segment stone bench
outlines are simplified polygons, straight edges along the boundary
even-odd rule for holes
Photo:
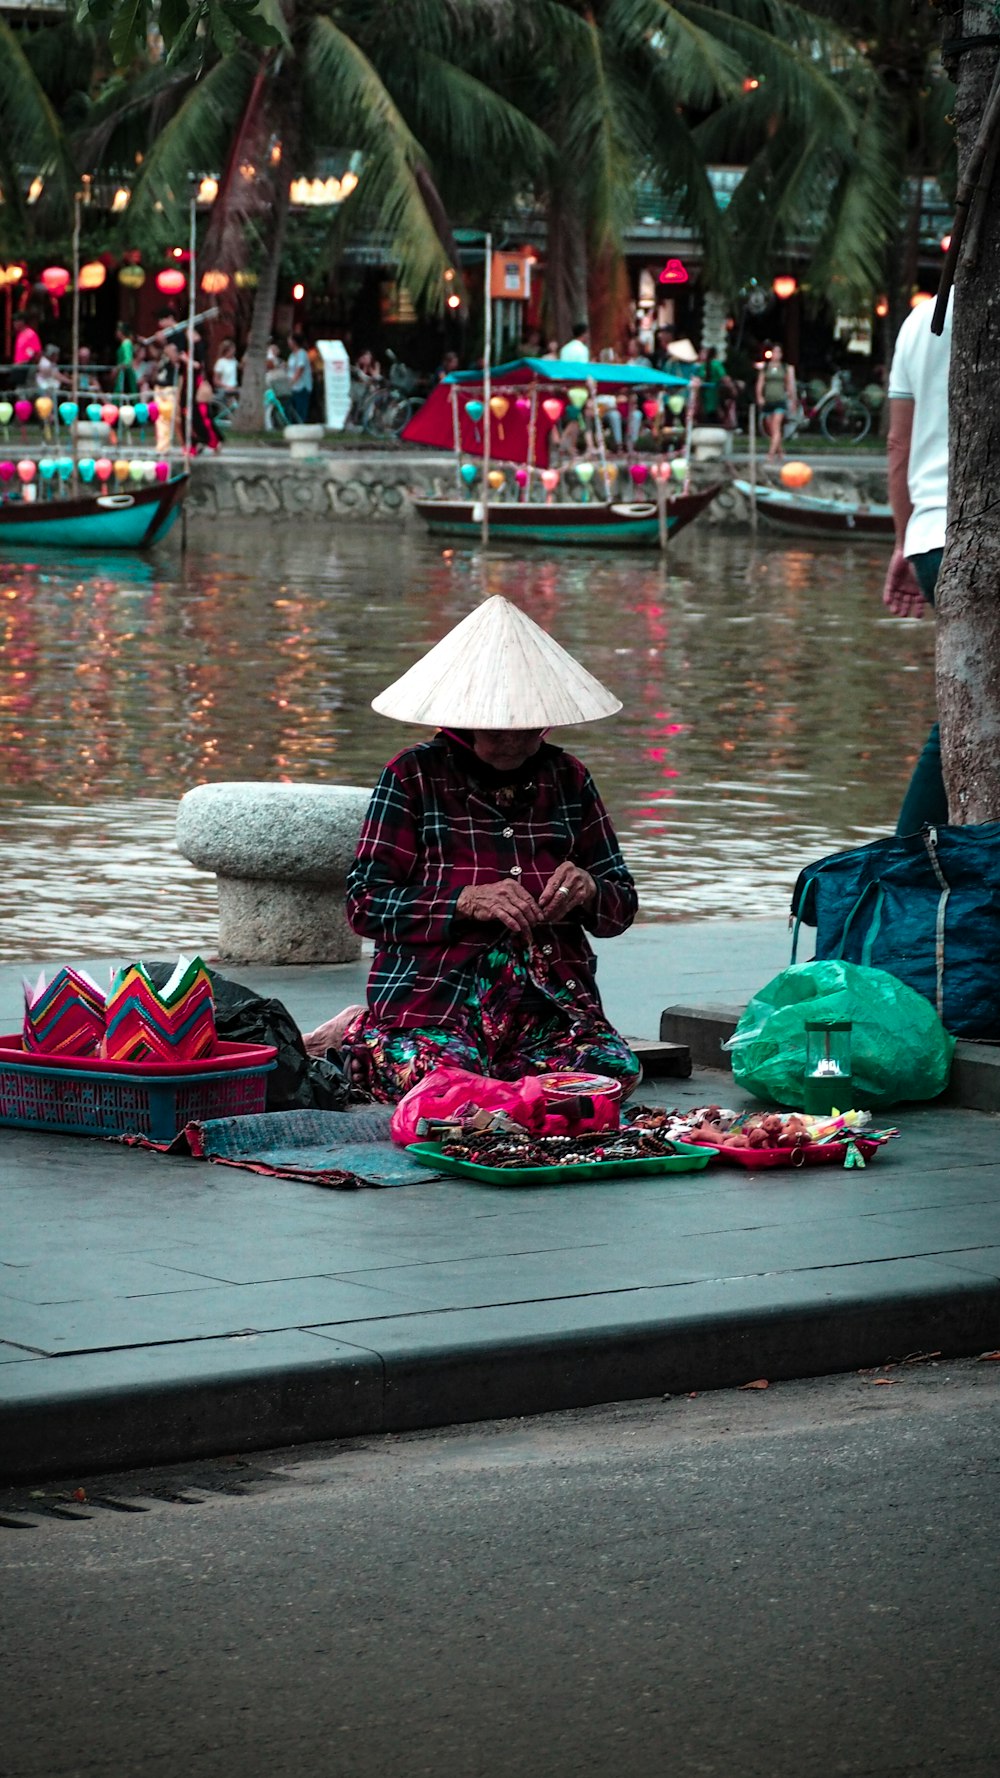
[[[188,791],[179,803],[176,834],[178,850],[198,868],[217,874],[220,960],[227,962],[282,964],[355,961],[360,954],[360,941],[348,925],[344,907],[344,889],[371,791],[351,786],[240,781],[202,784]]]

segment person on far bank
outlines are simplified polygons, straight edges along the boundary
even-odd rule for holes
[[[781,345],[775,344],[765,348],[765,356],[758,373],[755,391],[755,402],[762,415],[762,428],[769,438],[768,461],[780,461],[783,457],[782,435],[785,419],[797,412],[798,400],[794,366],[785,363]]]
[[[290,400],[295,412],[297,423],[307,424],[313,388],[313,373],[310,359],[302,332],[297,330],[289,336],[289,357],[287,363],[290,396]]]
[[[926,300],[910,312],[898,334],[889,376],[888,478],[896,541],[883,595],[884,602],[897,616],[922,615],[925,602],[933,607],[945,541],[948,494],[948,392],[953,306],[949,301],[942,335],[931,333],[934,303]],[[906,791],[896,829],[898,835],[916,833],[924,824],[939,825],[948,822],[948,805],[941,765],[939,726],[933,724]]]
[[[589,328],[584,322],[574,328],[571,339],[561,346],[559,353],[559,361],[588,362],[590,358],[590,341]]]

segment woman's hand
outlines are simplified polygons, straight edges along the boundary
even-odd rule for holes
[[[470,885],[461,891],[456,910],[460,916],[486,922],[497,921],[530,942],[533,926],[542,920],[541,907],[525,888],[512,877],[488,884]]]
[[[592,906],[596,898],[597,888],[594,878],[586,871],[567,859],[556,870],[546,884],[539,899],[539,905],[543,918],[549,921],[559,921],[575,910]]]

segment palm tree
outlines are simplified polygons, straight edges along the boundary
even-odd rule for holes
[[[325,154],[348,148],[362,157],[362,180],[350,203],[351,227],[373,223],[390,238],[400,275],[416,300],[432,310],[444,300],[444,273],[457,257],[435,171],[436,159],[448,160],[451,177],[474,183],[477,166],[510,156],[532,172],[549,150],[544,134],[520,109],[461,64],[464,53],[497,27],[499,8],[488,0],[398,0],[390,7],[381,0],[282,0],[282,45],[257,51],[243,41],[211,60],[204,74],[195,61],[161,65],[117,80],[97,104],[84,140],[93,164],[143,157],[130,212],[130,229],[145,229],[164,241],[175,236],[186,217],[192,170],[218,173],[218,188],[202,256],[227,271],[254,249],[262,262],[250,330],[237,428],[251,431],[260,424],[265,359],[288,220],[290,178],[312,172]]]
[[[877,83],[864,57],[836,23],[784,0],[518,0],[519,22],[492,54],[493,77],[506,96],[536,118],[555,145],[537,186],[547,217],[549,326],[563,339],[586,311],[587,267],[616,250],[633,212],[637,175],[641,172],[670,194],[704,245],[706,277],[718,288],[732,288],[806,216],[823,222],[817,265],[835,267],[853,290],[891,213],[892,195],[883,166],[881,133],[872,112]],[[708,162],[739,155],[750,164],[729,214],[722,217],[709,181]]]
[[[28,251],[41,236],[67,223],[72,206],[73,172],[58,111],[32,62],[41,60],[38,41],[23,36],[0,17],[0,111],[5,123],[0,135],[0,246],[6,255]],[[42,197],[29,201],[29,192],[36,178],[42,182]],[[42,31],[37,39],[47,39],[49,34]]]

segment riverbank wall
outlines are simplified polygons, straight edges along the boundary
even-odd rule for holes
[[[455,458],[434,452],[320,450],[314,457],[295,461],[284,447],[267,449],[224,450],[217,456],[197,458],[193,465],[188,509],[206,519],[263,518],[270,521],[409,522],[415,518],[413,500],[424,496],[456,493]],[[814,460],[810,493],[850,501],[883,502],[888,498],[885,459],[881,456]],[[709,508],[702,523],[743,526],[748,518],[747,503],[734,487],[728,485]],[[746,459],[736,455],[731,459],[694,465],[692,480],[697,487],[747,474]],[[776,485],[776,475],[761,467],[761,481]]]

